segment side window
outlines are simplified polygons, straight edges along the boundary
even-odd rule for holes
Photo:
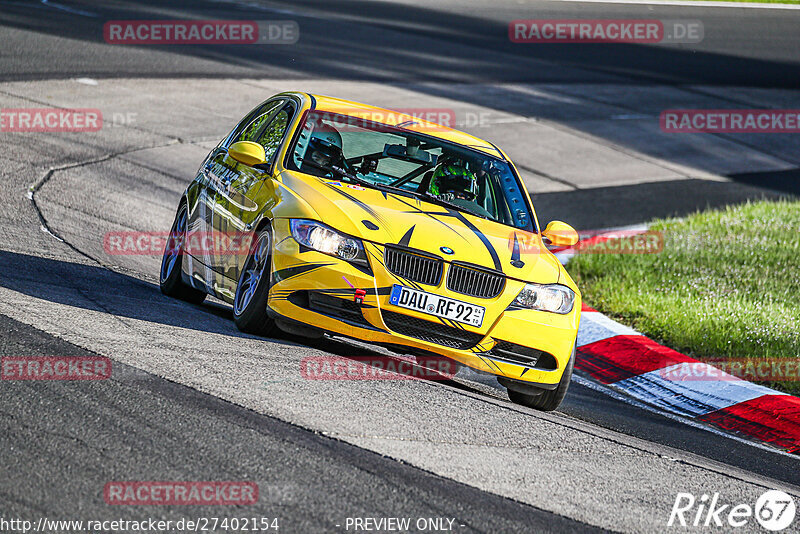
[[[291,110],[287,107],[279,111],[264,131],[258,142],[264,147],[267,161],[271,161],[278,149],[282,141],[288,125]]]
[[[282,142],[285,134],[292,114],[292,108],[288,104],[275,115],[263,131],[256,141],[264,147],[267,161],[272,161]]]
[[[256,141],[260,132],[270,116],[270,113],[264,113],[253,120],[236,139],[235,142],[240,141]]]
[[[226,146],[238,141],[255,141],[261,129],[275,111],[285,104],[285,100],[279,100],[267,102],[251,112],[247,117],[241,121],[230,135]]]

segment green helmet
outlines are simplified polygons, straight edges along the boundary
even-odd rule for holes
[[[464,198],[467,200],[474,200],[478,191],[477,180],[475,174],[466,168],[464,164],[460,162],[448,164],[442,164],[437,167],[432,177],[429,188],[429,193],[436,196],[450,193],[460,198]]]

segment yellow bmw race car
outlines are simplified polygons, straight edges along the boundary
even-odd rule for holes
[[[268,335],[279,329],[301,335],[325,333],[347,336],[418,354],[435,354],[496,376],[514,402],[544,410],[554,410],[564,398],[572,373],[581,302],[576,285],[546,245],[575,245],[578,233],[563,222],[554,221],[541,231],[528,195],[512,162],[494,145],[470,135],[407,115],[343,100],[297,92],[278,94],[252,110],[210,153],[180,201],[159,276],[163,294],[198,303],[209,293],[232,304],[236,325],[245,332]]]

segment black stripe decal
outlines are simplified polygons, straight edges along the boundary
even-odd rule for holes
[[[400,240],[398,244],[402,246],[408,247],[410,242],[411,237],[415,228],[414,224],[403,236]]]
[[[323,182],[329,189],[345,197],[375,218],[379,220],[385,224],[383,217],[370,206],[359,199],[342,190],[338,187],[331,185],[327,183]]]
[[[415,211],[407,211],[403,213],[420,213],[425,215],[447,228],[466,241],[466,238],[450,225],[436,218],[434,215],[450,216],[450,213],[446,212],[429,212],[422,209],[407,202],[400,197],[393,195],[392,198],[397,201],[413,209]],[[417,203],[421,205],[421,200],[416,200]]]
[[[476,235],[477,235],[484,245],[489,253],[494,263],[495,269],[501,272],[503,272],[502,266],[498,254],[492,246],[491,243],[487,237],[461,213],[455,210],[448,210],[468,228]]]
[[[309,263],[307,264],[303,264],[278,270],[273,273],[273,278],[275,282],[277,282],[291,278],[328,265],[333,265],[333,263]]]

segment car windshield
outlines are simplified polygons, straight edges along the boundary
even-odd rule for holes
[[[289,151],[287,167],[325,179],[348,182],[414,197],[519,229],[531,229],[533,221],[527,201],[516,176],[507,162],[464,146],[452,144],[434,137],[349,116],[318,112],[311,112]]]

